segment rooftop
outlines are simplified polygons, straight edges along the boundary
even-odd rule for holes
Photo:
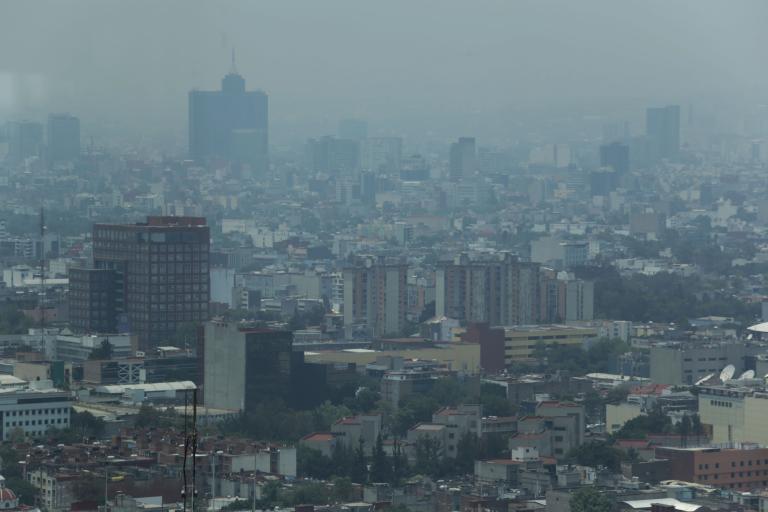
[[[627,501],[621,502],[633,509],[650,509],[652,505],[657,504],[669,506],[673,506],[676,510],[686,512],[693,512],[703,507],[697,504],[682,502],[676,499],[670,498],[656,498],[658,499],[636,500]]]

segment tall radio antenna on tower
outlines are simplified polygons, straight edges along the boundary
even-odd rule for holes
[[[45,254],[45,241],[44,237],[45,233],[45,224],[44,209],[41,205],[40,212],[39,224],[40,234],[40,285],[41,285],[39,302],[40,318],[41,342],[41,350],[45,351],[45,310],[46,294],[45,271],[45,265],[46,261]]]

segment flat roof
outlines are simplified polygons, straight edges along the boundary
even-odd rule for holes
[[[635,500],[623,501],[623,503],[634,509],[650,509],[653,504],[672,506],[677,510],[687,512],[693,512],[703,507],[693,503],[686,503],[673,498],[659,498],[657,499]]]
[[[196,389],[196,385],[191,381],[180,381],[176,382],[169,382],[145,384],[111,385],[100,386],[96,387],[96,391],[101,393],[116,394],[121,394],[127,391],[134,390],[140,390],[148,392],[169,391],[174,391],[191,390]]]

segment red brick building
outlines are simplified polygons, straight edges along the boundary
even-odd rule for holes
[[[724,448],[680,448],[660,447],[656,449],[656,458],[670,460],[670,478],[685,481],[703,484],[721,488],[745,490],[768,488],[768,448],[759,448],[755,445],[746,445],[739,448],[728,449]]]

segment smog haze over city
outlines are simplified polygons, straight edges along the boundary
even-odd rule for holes
[[[768,505],[768,2],[761,0],[385,0],[0,0],[0,510],[15,512],[766,512]]]
[[[0,68],[0,114],[22,116],[54,110],[88,113],[83,132],[96,137],[120,136],[154,145],[148,134],[183,148],[187,90],[212,88],[229,68],[232,48],[237,52],[237,66],[250,85],[270,93],[273,141],[287,145],[335,127],[338,116],[369,118],[377,135],[405,134],[425,142],[460,135],[469,128],[497,141],[508,141],[510,132],[523,136],[517,123],[522,115],[631,116],[640,131],[642,118],[629,109],[647,102],[703,102],[698,108],[764,98],[768,72],[755,49],[768,47],[768,6],[762,1],[744,1],[727,7],[716,1],[521,1],[361,2],[352,0],[306,1],[65,1],[4,1],[0,27],[0,42],[5,50]]]

